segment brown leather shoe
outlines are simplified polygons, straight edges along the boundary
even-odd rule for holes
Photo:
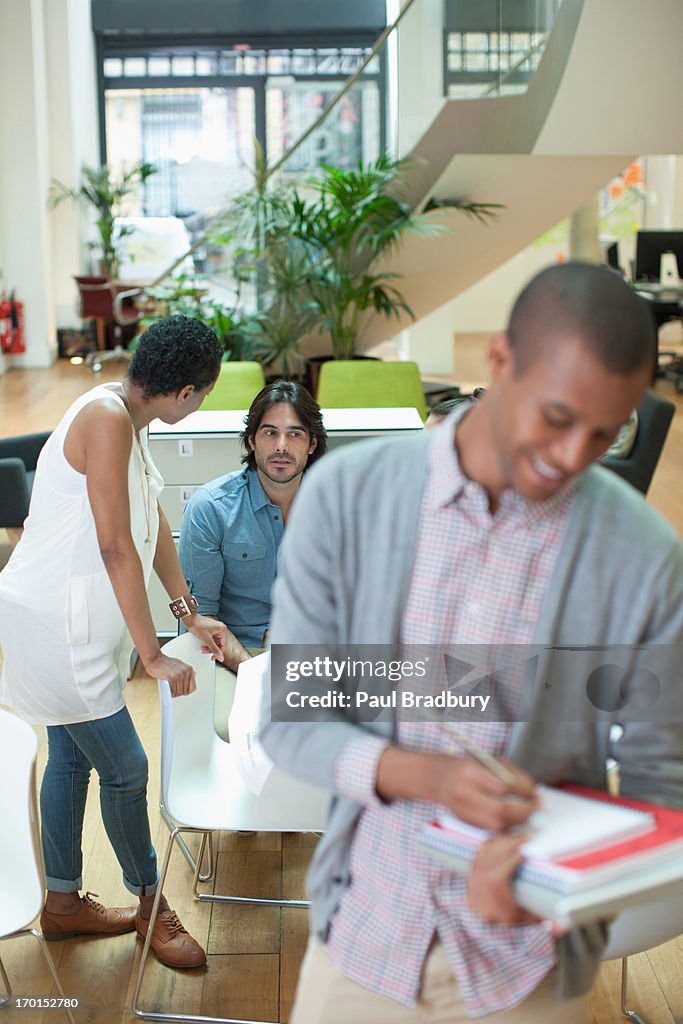
[[[161,963],[174,968],[192,968],[206,965],[206,955],[204,950],[186,930],[173,910],[168,909],[159,913],[156,919],[151,940],[151,947]],[[135,924],[139,938],[145,940],[150,922],[138,912]]]
[[[132,931],[135,927],[137,908],[106,908],[92,898],[94,894],[86,893],[72,912],[64,914],[55,914],[43,909],[40,916],[40,925],[44,938],[49,941],[56,941],[71,938],[77,935],[88,935],[110,936],[122,934]]]

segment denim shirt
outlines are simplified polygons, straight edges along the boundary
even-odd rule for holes
[[[200,612],[215,616],[223,622],[245,647],[261,647],[271,614],[270,591],[276,574],[277,552],[283,537],[282,515],[279,507],[270,503],[256,472],[245,468],[210,482],[198,489],[186,505],[181,526],[179,556],[188,585],[198,602]]]

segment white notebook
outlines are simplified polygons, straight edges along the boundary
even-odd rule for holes
[[[614,803],[605,803],[559,789],[540,785],[536,787],[541,801],[541,809],[534,813],[524,826],[524,830],[532,832],[530,838],[521,849],[527,858],[544,860],[582,853],[643,834],[655,826],[654,816],[647,811],[637,810]],[[440,825],[477,845],[484,841],[491,833],[467,824],[445,812],[437,817]]]

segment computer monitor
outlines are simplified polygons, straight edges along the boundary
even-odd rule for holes
[[[646,230],[637,232],[635,270],[634,281],[647,281],[660,282],[660,263],[662,254],[666,252],[673,252],[677,259],[679,277],[683,278],[683,230],[675,231]]]

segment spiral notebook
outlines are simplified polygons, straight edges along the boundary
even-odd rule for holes
[[[628,806],[612,797],[607,800],[595,799],[595,790],[588,796],[587,791],[574,787],[559,788],[540,785],[536,788],[540,799],[540,809],[532,815],[525,826],[525,831],[530,831],[531,837],[521,850],[526,858],[543,861],[587,852],[646,833],[654,827],[655,820],[652,811]],[[479,845],[492,834],[469,825],[452,815],[445,813],[438,817],[437,823],[449,835],[458,836],[464,841]]]
[[[516,875],[515,890],[521,905],[566,927],[617,912],[622,907],[654,898],[670,891],[681,892],[683,885],[683,811],[636,800],[613,797],[603,792],[572,786],[554,790],[541,787],[543,810],[533,823],[533,835],[523,848],[525,858]],[[489,833],[472,827],[449,815],[443,815],[423,828],[418,837],[426,852],[447,864],[456,871],[467,874],[473,857]]]

